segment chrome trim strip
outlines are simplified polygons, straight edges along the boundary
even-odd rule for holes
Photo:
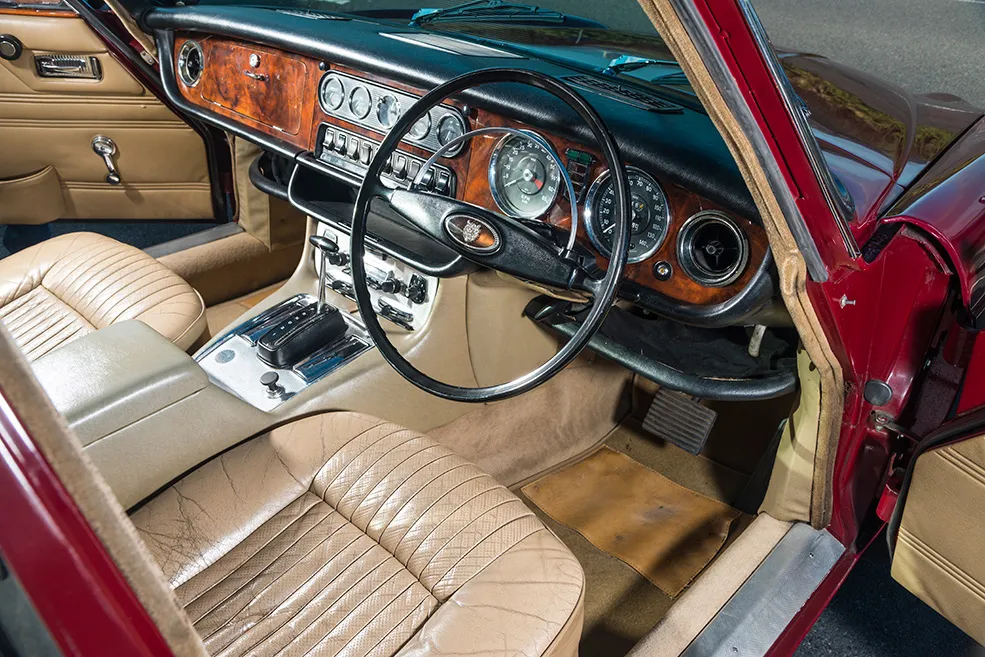
[[[795,523],[760,565],[683,653],[681,657],[759,657],[766,655],[779,636],[832,569],[845,551],[845,547],[826,530],[816,530],[804,523]]]
[[[695,6],[686,0],[670,0],[721,93],[730,111],[742,128],[757,153],[760,165],[768,180],[804,260],[811,279],[818,283],[828,281],[827,270],[814,241],[787,185],[771,158],[767,159],[769,151],[765,139],[711,38],[707,26],[698,14]]]
[[[808,122],[803,102],[795,92],[777,57],[763,25],[749,0],[738,0],[740,7],[760,51],[775,81],[777,82],[787,110],[793,118],[795,127],[801,142],[805,149],[812,168],[818,178],[827,203],[835,217],[839,231],[851,257],[856,258],[862,254],[855,238],[850,229],[850,224],[855,214],[855,208],[851,198],[845,194],[839,193],[834,177],[824,158],[815,135]]]

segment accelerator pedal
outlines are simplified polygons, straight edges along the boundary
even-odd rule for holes
[[[643,422],[643,428],[665,441],[673,444],[694,455],[699,454],[706,443],[717,418],[717,412],[700,404],[691,396],[661,387],[657,392]]]

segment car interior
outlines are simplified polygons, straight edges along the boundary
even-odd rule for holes
[[[833,358],[815,331],[803,292],[803,264],[750,149],[674,13],[656,1],[643,3],[658,32],[645,45],[679,77],[660,89],[622,83],[616,74],[589,73],[543,53],[518,28],[449,18],[408,26],[408,16],[324,14],[287,8],[201,3],[150,10],[121,22],[160,67],[161,98],[141,80],[140,66],[97,35],[72,4],[0,14],[0,34],[16,36],[17,56],[0,46],[0,223],[42,227],[55,220],[89,221],[94,230],[59,234],[0,259],[3,388],[16,379],[18,412],[50,429],[36,438],[166,636],[184,654],[241,655],[497,654],[570,655],[679,654],[795,525],[823,527],[829,509],[831,437],[840,402],[829,395]],[[203,230],[144,251],[98,232],[100,219],[139,222],[203,220]],[[616,47],[586,19],[579,38],[606,53]]]

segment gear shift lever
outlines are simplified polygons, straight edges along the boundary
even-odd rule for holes
[[[318,305],[318,313],[323,312],[326,301],[326,294],[325,290],[327,277],[327,266],[330,254],[338,253],[339,249],[338,244],[327,237],[316,234],[309,237],[309,242],[321,252],[321,268],[319,276]]]

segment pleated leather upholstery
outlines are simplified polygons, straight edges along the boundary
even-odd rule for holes
[[[88,233],[73,233],[54,238],[0,260],[0,319],[21,347],[29,360],[35,360],[52,350],[78,337],[120,321],[135,319],[143,321],[183,349],[190,347],[205,329],[204,305],[198,293],[174,273],[138,249],[99,235]]]
[[[475,467],[426,436],[363,415],[334,412],[301,420],[263,435],[207,463],[147,503],[131,517],[213,655],[386,655],[405,654],[574,655],[581,626],[583,574],[575,558],[516,497]]]

